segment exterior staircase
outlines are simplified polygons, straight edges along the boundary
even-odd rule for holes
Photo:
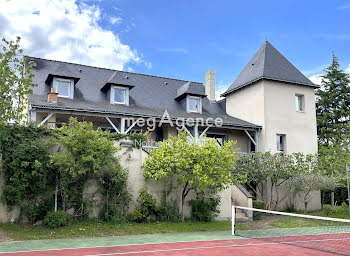
[[[239,184],[231,186],[231,201],[232,205],[238,206],[242,206],[250,208],[252,207],[252,196],[242,185]],[[251,211],[247,211],[240,209],[236,209],[236,221],[239,222],[246,222],[251,221],[253,216],[252,215]]]
[[[248,222],[249,220],[248,216],[247,215],[244,211],[240,209],[236,209],[236,221],[239,222]]]

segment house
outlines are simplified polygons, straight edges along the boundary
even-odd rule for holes
[[[205,85],[198,82],[141,74],[31,57],[27,59],[26,65],[31,65],[34,76],[34,82],[38,84],[29,98],[28,118],[30,122],[53,127],[58,127],[67,122],[69,117],[73,116],[80,120],[93,122],[94,126],[120,133],[144,131],[151,126],[150,136],[153,141],[160,141],[177,134],[176,121],[194,139],[204,134],[210,138],[215,138],[219,144],[226,140],[237,140],[236,145],[242,153],[256,151],[317,153],[317,139],[314,90],[318,87],[307,78],[266,40],[232,84],[222,95],[222,100],[215,100],[215,71],[208,71],[205,75]],[[226,191],[222,205],[226,202],[229,206],[222,210],[221,217],[230,217],[231,191]],[[310,209],[320,208],[320,198],[316,197],[310,205]],[[131,166],[141,172],[142,157],[140,155],[141,163]],[[250,197],[240,187],[243,196]],[[152,125],[148,124],[147,120],[152,120]],[[141,118],[146,121],[140,124]]]

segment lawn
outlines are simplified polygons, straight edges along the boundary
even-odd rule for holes
[[[333,226],[343,226],[347,224],[327,221],[315,220],[308,219],[304,218],[290,217],[284,217],[270,223],[269,224],[270,226],[278,228],[286,228],[307,227],[328,226],[332,225]],[[337,206],[335,209],[334,213],[328,214],[327,215],[325,211],[315,211],[308,213],[311,215],[321,216],[326,217],[337,218],[348,219],[348,208]],[[301,212],[296,212],[299,213],[303,213]]]
[[[182,223],[166,222],[144,223],[126,223],[102,222],[91,220],[90,221],[72,222],[65,227],[54,229],[49,229],[41,225],[33,226],[34,225],[14,224],[0,224],[0,228],[10,239],[18,240],[54,239],[84,237],[120,236],[125,235],[150,234],[161,233],[199,232],[204,231],[220,231],[231,230],[231,221],[221,221],[205,223],[188,221]],[[238,229],[250,229],[243,224],[238,224]]]

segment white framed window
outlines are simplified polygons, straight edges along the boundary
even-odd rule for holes
[[[187,96],[187,100],[186,104],[187,112],[202,113],[202,99],[200,97],[192,96]]]
[[[276,138],[277,146],[277,152],[283,153],[284,151],[285,153],[285,147],[286,135],[281,134],[277,134]]]
[[[110,102],[113,104],[118,104],[129,105],[129,88],[125,87],[117,86],[113,86],[111,87]]]
[[[304,95],[296,94],[295,97],[296,111],[301,112],[305,111]]]
[[[74,97],[74,81],[71,79],[67,79],[59,78],[55,77],[53,81],[53,86],[58,94],[58,97],[61,97],[73,99]]]

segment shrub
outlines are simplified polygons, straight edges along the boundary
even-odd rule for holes
[[[253,208],[260,209],[265,209],[265,202],[260,200],[253,200]],[[263,214],[263,213],[255,211],[253,211],[253,219],[255,220],[259,220]]]
[[[57,228],[61,226],[65,226],[67,223],[67,216],[66,212],[62,211],[58,211],[56,212],[48,212],[43,221],[44,225],[48,227],[49,228]]]
[[[341,206],[343,210],[347,210],[348,208],[348,206],[346,202],[342,202]]]
[[[253,200],[253,208],[260,209],[265,209],[265,202],[261,200]]]
[[[292,203],[288,203],[285,208],[284,211],[287,212],[296,212],[297,211],[294,204]]]
[[[154,218],[157,214],[157,210],[156,199],[154,199],[152,195],[147,192],[147,188],[145,185],[139,192],[139,198],[140,206],[134,210],[134,211],[129,217],[131,221],[140,222],[144,222],[148,220],[153,216]]]
[[[165,194],[164,195],[159,206],[157,208],[157,218],[159,221],[163,221],[180,222],[181,220],[181,216],[178,212],[178,208],[175,203],[172,205],[167,202]]]
[[[331,215],[334,213],[330,205],[324,205],[323,208],[323,210],[326,216],[330,216]]]
[[[192,208],[192,218],[197,221],[208,222],[209,222],[213,221],[216,216],[220,213],[218,207],[220,203],[220,198],[218,197],[219,196],[206,198],[204,195],[198,195],[197,198],[189,201],[189,204]]]

